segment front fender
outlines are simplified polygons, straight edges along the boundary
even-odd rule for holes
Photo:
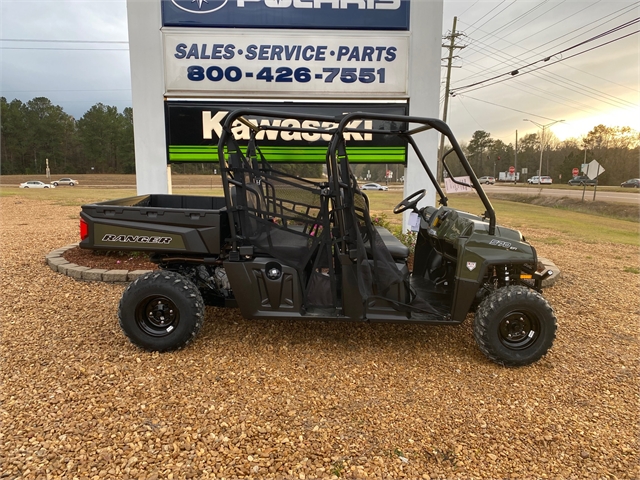
[[[535,265],[537,260],[535,251],[532,246],[525,242],[518,240],[481,234],[483,235],[473,235],[466,239],[460,238],[458,243],[457,262],[455,278],[455,290],[451,314],[453,321],[463,321],[467,314],[486,275],[489,268],[496,265],[515,264],[530,264]]]

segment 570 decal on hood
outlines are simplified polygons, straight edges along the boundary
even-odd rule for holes
[[[168,244],[172,241],[172,237],[147,236],[127,235],[105,234],[101,241],[109,242],[130,243],[159,244]]]

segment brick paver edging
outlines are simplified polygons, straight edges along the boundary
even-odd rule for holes
[[[113,283],[120,282],[130,282],[143,275],[153,270],[136,270],[132,271],[126,270],[117,270],[95,269],[68,262],[63,256],[64,252],[79,245],[76,243],[51,251],[45,258],[46,262],[52,270],[71,277],[77,280],[96,281],[109,282]]]

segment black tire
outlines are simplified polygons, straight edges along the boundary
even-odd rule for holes
[[[196,286],[188,279],[174,272],[162,271],[150,273],[138,278],[125,289],[119,304],[118,312],[120,327],[132,343],[150,351],[167,351],[179,349],[187,345],[196,335],[202,327],[205,309],[202,297]]]
[[[536,362],[552,347],[557,327],[557,321],[551,306],[540,294],[526,287],[520,286],[511,286],[499,289],[488,296],[481,302],[475,314],[473,333],[479,348],[490,360],[505,366],[523,366]]]
[[[57,182],[53,182],[53,185],[57,187],[58,185],[58,183]]]
[[[69,186],[74,186],[75,185],[72,181],[71,183],[70,181]]]

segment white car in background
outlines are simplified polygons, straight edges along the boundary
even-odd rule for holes
[[[487,184],[491,185],[495,184],[495,177],[489,176],[483,176],[478,179],[478,180],[480,184]]]
[[[552,184],[552,178],[549,176],[534,176],[530,178],[526,181],[530,184]]]
[[[21,183],[18,188],[55,188],[55,186],[54,185],[46,184],[40,181],[26,181],[28,182]]]
[[[79,182],[76,180],[69,178],[61,178],[60,180],[52,182],[52,185],[56,186],[60,185],[64,185],[73,186],[78,184]]]
[[[359,188],[362,190],[377,190],[386,191],[388,190],[388,186],[375,183],[368,183],[363,185]]]

